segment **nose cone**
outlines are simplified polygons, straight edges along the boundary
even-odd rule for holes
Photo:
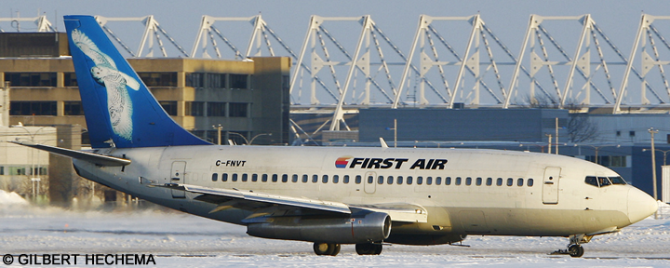
[[[646,218],[653,214],[657,211],[658,207],[657,201],[650,196],[646,193],[636,188],[631,188],[628,193],[628,216],[631,224],[639,221]]]

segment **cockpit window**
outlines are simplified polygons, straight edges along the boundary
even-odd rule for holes
[[[621,177],[619,176],[617,177],[609,177],[610,181],[611,179],[612,184],[616,184],[625,185],[628,183]]]
[[[600,185],[600,187],[604,187],[609,186],[612,184],[608,178],[606,177],[598,177],[598,181]]]
[[[597,180],[598,179],[594,176],[587,176],[585,180],[585,183],[596,187],[599,187]]]

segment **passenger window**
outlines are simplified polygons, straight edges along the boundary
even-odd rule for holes
[[[473,180],[469,177],[467,177],[466,180],[466,185],[471,185],[472,181]]]
[[[522,185],[523,187],[523,178],[519,178],[518,180],[517,178],[517,186],[521,187]]]
[[[487,178],[486,183],[487,186],[491,186],[492,184],[492,178],[488,177],[490,178]]]
[[[313,183],[317,183],[318,181],[318,175],[313,175],[312,180]]]
[[[338,175],[334,175],[333,178],[333,183],[338,183],[339,181],[339,176]]]
[[[497,187],[498,186],[502,186],[503,182],[503,179],[502,178],[498,178],[496,182]]]
[[[393,176],[388,176],[387,180],[387,184],[393,184]]]
[[[417,179],[417,184],[420,185],[423,183],[423,178],[422,176],[418,176]]]
[[[328,175],[323,175],[322,178],[322,183],[328,183]]]
[[[248,174],[242,174],[242,181],[245,182],[248,180]]]
[[[272,177],[272,182],[277,182],[278,178],[278,175],[277,174],[273,174]]]
[[[435,182],[436,185],[441,185],[442,179],[441,177],[436,177]]]
[[[401,185],[403,182],[403,178],[402,176],[398,176],[397,179],[397,184]]]
[[[268,175],[266,174],[262,174],[262,182],[267,182],[268,180]]]
[[[382,176],[378,176],[378,184],[384,184],[384,177]]]
[[[375,181],[374,180],[373,176],[368,176],[368,182],[366,183],[371,184]]]
[[[297,174],[293,174],[292,177],[292,182],[296,183],[298,180],[298,176]]]
[[[356,184],[360,184],[362,180],[362,179],[361,175],[357,175],[355,178],[355,182]]]
[[[282,182],[286,183],[288,180],[288,176],[287,174],[283,174],[282,177]]]
[[[477,177],[476,180],[476,185],[479,186],[482,184],[482,179],[481,177]]]
[[[451,177],[446,177],[445,180],[445,185],[450,185],[451,183]]]
[[[609,178],[613,185],[614,184],[626,185],[627,183],[622,177],[618,176],[619,177],[609,177]]]
[[[527,186],[530,187],[532,187],[534,182],[532,178],[529,178],[527,182]]]
[[[406,182],[407,185],[411,185],[413,181],[413,177],[412,176],[408,176]]]
[[[232,181],[235,182],[236,182],[238,178],[238,174],[234,173],[233,175],[232,173]]]
[[[512,178],[508,178],[507,181],[507,186],[512,186],[513,184],[513,179]]]
[[[455,185],[461,185],[461,178],[459,177],[457,177],[455,183]]]
[[[218,179],[218,174],[217,173],[213,173],[212,176],[212,181],[217,181]]]
[[[228,174],[227,173],[223,173],[222,175],[222,179],[220,179],[224,182],[226,182],[228,178]]]
[[[426,183],[427,185],[431,185],[432,183],[432,177],[427,177],[426,179]]]
[[[346,184],[348,184],[350,179],[349,175],[344,175],[343,179],[343,183]]]
[[[252,182],[257,182],[258,178],[258,175],[256,174],[252,174]]]
[[[612,185],[611,184],[611,183],[607,177],[598,177],[598,182],[600,183],[600,187],[604,187]]]
[[[305,183],[309,182],[308,181],[308,176],[307,174],[303,174],[302,178],[302,182]]]

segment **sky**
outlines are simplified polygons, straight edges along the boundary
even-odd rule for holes
[[[523,0],[501,1],[483,0],[461,1],[362,1],[358,0],[326,1],[160,1],[151,0],[131,1],[60,0],[50,1],[20,0],[4,0],[0,14],[1,18],[20,17],[32,17],[43,14],[62,31],[62,16],[68,14],[86,14],[110,17],[140,17],[153,14],[159,23],[186,51],[191,52],[202,15],[218,17],[249,17],[260,13],[271,28],[297,53],[302,45],[311,15],[346,17],[369,15],[402,52],[408,53],[421,14],[433,16],[470,16],[479,13],[487,25],[516,56],[519,52],[530,14],[546,16],[574,16],[589,14],[626,56],[629,54],[642,12],[654,15],[670,15],[670,4],[666,1],[630,1],[624,0],[602,1],[529,1]],[[576,46],[574,38],[580,31],[580,24],[560,22],[546,25],[571,55]],[[360,25],[337,22],[324,24],[342,43],[347,50],[353,51],[360,31]],[[251,29],[250,23],[216,23],[217,27],[242,51],[246,48]],[[139,37],[142,32],[142,25],[136,22],[126,23],[115,22],[108,25],[134,50],[139,46]],[[444,24],[440,30],[444,36],[457,38],[452,42],[457,51],[463,51],[468,31],[467,24]],[[666,35],[670,35],[670,21],[658,23],[661,30],[666,27]],[[619,85],[621,70],[613,69],[614,83]],[[511,71],[503,70],[503,84],[508,84]],[[0,27],[7,32],[12,30],[8,22],[0,23]],[[21,26],[24,30],[34,26],[23,22]],[[170,56],[178,56],[176,50],[169,51]],[[385,54],[392,59],[392,52],[386,50]],[[564,80],[565,75],[559,72],[559,80]],[[498,50],[498,60],[505,57]],[[274,50],[281,50],[278,45],[273,44]],[[391,71],[399,74],[400,68]],[[427,97],[435,99],[436,94]],[[661,84],[658,90],[663,92]],[[219,46],[224,46],[219,39]]]

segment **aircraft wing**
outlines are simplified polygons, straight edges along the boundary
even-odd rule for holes
[[[237,207],[255,210],[275,205],[300,209],[309,209],[318,211],[339,213],[342,214],[350,214],[352,213],[348,206],[342,203],[303,198],[257,193],[250,191],[243,191],[232,189],[213,188],[201,186],[185,184],[167,184],[165,185],[156,185],[156,186],[200,194],[196,199],[202,201],[218,204],[220,206],[211,212],[214,212],[233,207]]]
[[[271,214],[277,211],[290,211],[294,215],[304,214],[309,211],[313,212],[343,214],[351,214],[357,211],[368,211],[383,212],[388,214],[393,222],[427,222],[427,213],[426,209],[418,205],[402,203],[367,205],[349,205],[344,203],[288,196],[267,194],[250,191],[244,191],[236,189],[229,189],[215,188],[186,184],[178,184],[171,183],[162,185],[151,185],[154,187],[160,187],[200,194],[194,199],[219,205],[209,213],[212,213],[231,208],[239,208],[255,212],[248,219]]]

